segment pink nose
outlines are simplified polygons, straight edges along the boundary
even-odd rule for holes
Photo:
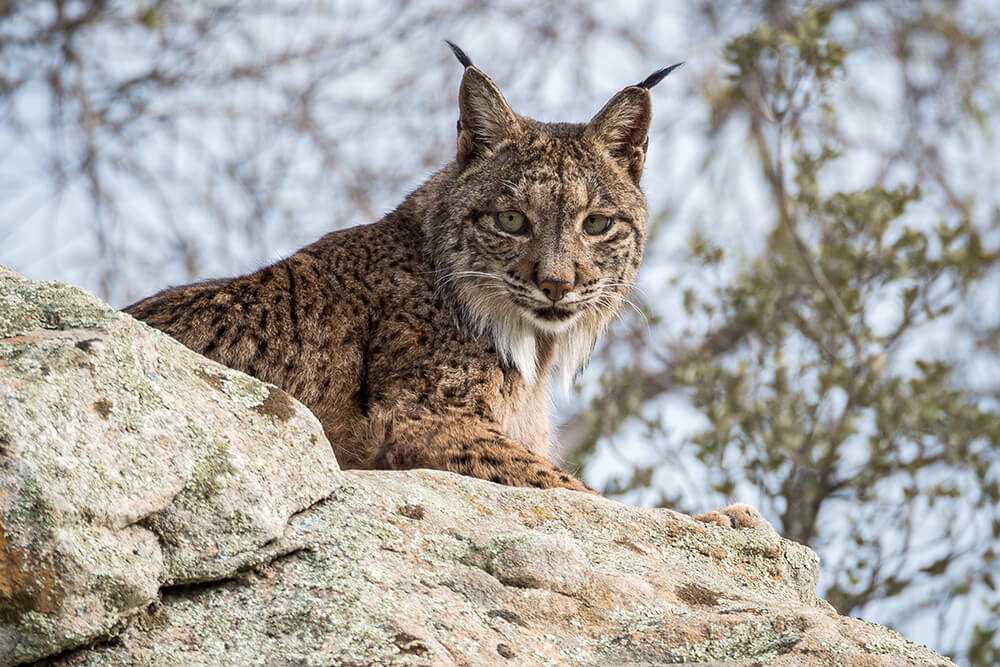
[[[538,283],[539,288],[547,297],[553,301],[558,301],[562,299],[568,291],[572,289],[573,285],[566,281],[564,281],[547,278]]]

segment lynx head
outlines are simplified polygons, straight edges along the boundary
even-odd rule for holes
[[[490,336],[499,353],[531,384],[539,376],[537,342],[546,337],[554,343],[565,386],[588,360],[595,341],[625,303],[643,254],[647,206],[638,184],[644,163],[651,112],[649,89],[676,67],[667,68],[616,94],[588,123],[544,123],[514,114],[493,82],[472,64],[462,51],[448,42],[466,68],[459,92],[458,150],[456,160],[446,171],[427,220],[431,248],[440,276],[440,287],[451,292],[467,322],[483,335]]]

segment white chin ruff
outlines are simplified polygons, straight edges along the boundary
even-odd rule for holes
[[[564,391],[568,394],[574,378],[588,363],[594,344],[605,328],[610,317],[605,310],[587,309],[566,320],[557,322],[542,320],[514,304],[507,298],[484,298],[471,294],[460,288],[464,309],[477,333],[490,338],[503,361],[518,370],[528,385],[534,385],[539,379],[536,338],[540,333],[552,336],[556,341],[555,363],[558,367]]]

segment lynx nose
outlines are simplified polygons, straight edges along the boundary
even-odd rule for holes
[[[573,285],[567,281],[556,280],[550,278],[546,278],[538,283],[539,288],[547,297],[553,301],[559,301],[572,289]]]

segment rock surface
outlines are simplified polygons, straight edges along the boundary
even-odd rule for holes
[[[330,493],[340,473],[317,419],[281,390],[210,361],[106,305],[79,289],[54,283],[30,282],[0,267],[0,663],[8,664],[42,657],[106,634],[117,622],[152,603],[162,585],[218,579],[297,547],[279,541],[291,515]]]
[[[318,425],[305,409],[275,388],[209,362],[72,287],[26,281],[0,269],[0,665],[51,656],[50,665],[666,664],[684,662],[735,665],[951,665],[949,661],[879,626],[840,616],[814,594],[819,562],[814,552],[763,529],[737,530],[707,525],[671,511],[636,508],[577,492],[511,488],[440,472],[339,472]]]

